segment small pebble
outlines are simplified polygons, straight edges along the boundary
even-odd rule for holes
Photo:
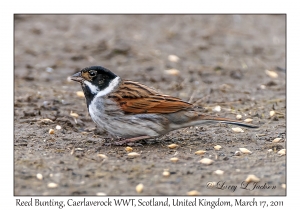
[[[196,191],[197,190],[193,190],[188,192],[187,191],[187,195],[192,196],[196,196],[200,195],[200,192]]]
[[[250,154],[253,153],[249,150],[245,148],[239,148],[240,151],[245,154]]]
[[[169,147],[167,148],[173,149],[178,147],[180,145],[175,144],[171,144],[167,146]]]
[[[238,127],[233,127],[232,129],[234,132],[239,133],[244,132],[244,130],[242,128]]]
[[[39,173],[37,174],[36,175],[37,179],[42,180],[43,179],[43,175]]]
[[[259,178],[254,175],[248,175],[248,176],[245,181],[248,183],[251,182],[258,182],[261,180]]]
[[[197,155],[202,155],[206,153],[207,152],[203,150],[199,150],[194,153]]]
[[[55,133],[54,129],[50,129],[49,132],[49,134],[54,134]]]
[[[136,191],[137,193],[141,193],[143,191],[144,185],[142,184],[138,184],[136,187]]]
[[[55,183],[48,183],[47,187],[48,185],[48,188],[55,188],[59,185]]]
[[[204,158],[199,161],[199,162],[206,165],[211,165],[214,161],[208,158]]]

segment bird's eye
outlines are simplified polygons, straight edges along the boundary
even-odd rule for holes
[[[96,76],[96,72],[94,71],[89,71],[89,75],[92,77]]]

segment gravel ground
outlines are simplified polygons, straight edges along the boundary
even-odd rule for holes
[[[286,155],[281,156],[276,152],[286,148],[286,55],[285,47],[286,21],[284,15],[15,15],[14,128],[14,195],[95,195],[100,192],[109,195],[137,195],[135,188],[140,182],[145,187],[139,195],[186,195],[188,191],[196,190],[202,195],[286,195]],[[259,129],[245,129],[243,133],[233,133],[232,126],[220,124],[193,127],[177,130],[159,138],[140,142],[143,146],[132,146],[133,152],[140,153],[139,157],[129,158],[124,146],[104,146],[109,140],[105,132],[95,128],[86,108],[85,99],[77,96],[76,92],[81,90],[80,84],[67,80],[69,76],[81,69],[93,65],[100,65],[110,69],[121,77],[139,82],[155,88],[164,93],[178,97],[203,107],[206,114],[235,118],[237,114],[242,115],[242,119],[253,119],[254,124],[260,125]],[[261,180],[256,186],[252,182],[247,185],[243,182],[251,173]],[[214,160],[213,164],[207,166],[198,162],[204,157]],[[234,155],[240,148],[247,148],[252,154]],[[179,71],[176,75],[168,74],[167,69],[175,69]],[[199,150],[207,150],[203,157],[194,153]],[[180,146],[172,150],[167,147],[173,143]],[[80,115],[75,119],[70,116],[71,111]],[[215,187],[208,187],[208,182],[216,182]],[[222,107],[220,112],[213,111],[216,106]],[[221,175],[214,173],[217,169],[225,172]],[[166,170],[171,174],[166,177],[161,174]],[[174,163],[169,160],[177,156],[178,162]],[[223,146],[219,151],[213,148],[217,145]],[[271,142],[276,138],[282,138],[278,143]],[[48,129],[54,129],[55,133],[51,136]],[[108,157],[103,159],[99,154],[104,154]],[[60,130],[55,129],[57,125],[61,126]],[[270,116],[272,109],[276,114]]]

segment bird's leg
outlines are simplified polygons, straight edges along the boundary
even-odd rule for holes
[[[117,141],[112,144],[116,145],[120,145],[119,146],[121,145],[133,143],[137,141],[146,139],[153,138],[149,136],[138,136],[140,137],[136,137],[122,140],[121,141]]]

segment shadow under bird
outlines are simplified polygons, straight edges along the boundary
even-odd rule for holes
[[[206,115],[198,111],[193,105],[178,98],[163,94],[145,85],[129,80],[124,80],[106,68],[99,66],[92,66],[83,69],[76,74],[72,75],[71,79],[80,83],[85,96],[88,110],[92,119],[98,126],[106,131],[115,138],[122,138],[122,141],[115,141],[114,144],[121,145],[125,143],[135,142],[139,140],[152,138],[160,136],[177,129],[193,126],[214,123],[223,123],[236,125],[251,128],[256,128],[259,126],[243,123],[239,121],[230,119]]]

